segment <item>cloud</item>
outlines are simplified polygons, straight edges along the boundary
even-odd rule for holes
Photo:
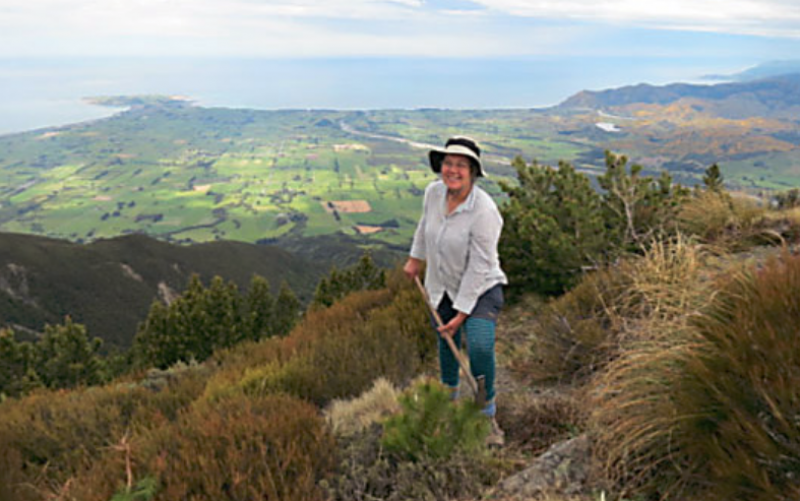
[[[504,56],[553,54],[592,48],[590,32],[599,26],[683,31],[729,33],[790,38],[800,37],[800,8],[788,0],[672,0],[658,3],[635,0],[167,0],[2,0],[0,7],[0,56],[69,55],[227,55],[278,57],[333,56]]]
[[[541,0],[473,0],[491,11],[504,13],[508,15],[532,18],[567,19],[610,22],[631,26],[677,30],[708,31],[736,34],[754,34],[783,37],[800,37],[800,7],[795,0],[672,0],[660,2],[649,2],[637,0],[563,0],[559,1]]]
[[[565,33],[547,28],[523,36],[503,36],[503,31],[472,11],[470,16],[432,8],[421,0],[226,0],[3,0],[0,10],[0,55],[12,56],[45,55],[231,55],[277,57],[386,55],[391,56],[487,56],[528,52],[527,46],[543,47],[553,37],[565,42]]]

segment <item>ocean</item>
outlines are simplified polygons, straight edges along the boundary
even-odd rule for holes
[[[154,94],[187,96],[202,106],[241,107],[264,109],[394,109],[439,108],[463,109],[534,108],[555,105],[582,89],[596,90],[640,83],[663,84],[675,82],[702,81],[703,75],[730,73],[747,66],[748,61],[691,58],[651,58],[540,57],[534,58],[466,59],[380,58],[297,59],[109,58],[0,59],[0,135],[100,118],[119,111],[84,103],[86,97],[116,95]]]

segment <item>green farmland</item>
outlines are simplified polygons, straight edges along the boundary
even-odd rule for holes
[[[731,135],[707,117],[684,119],[664,106],[656,121],[645,114],[624,119],[586,109],[512,110],[388,110],[366,111],[294,110],[265,111],[198,107],[184,101],[158,97],[97,99],[98,104],[127,105],[131,108],[108,119],[0,137],[0,231],[36,234],[82,242],[131,233],[143,233],[179,243],[231,240],[261,242],[338,234],[353,236],[367,245],[408,246],[419,213],[423,189],[434,177],[427,165],[426,151],[433,145],[440,146],[452,134],[467,134],[479,140],[491,179],[480,182],[492,195],[501,196],[496,180],[516,177],[509,163],[517,156],[553,166],[563,159],[589,174],[603,171],[603,150],[624,154],[651,174],[667,168],[683,184],[697,183],[706,166],[717,161],[732,187],[778,189],[800,185],[800,150],[769,137],[762,124],[750,135],[746,122],[736,122],[738,128]],[[613,133],[598,128],[598,120],[620,123]]]
[[[272,241],[287,236],[316,236],[339,232],[386,244],[407,245],[420,210],[422,190],[434,177],[425,163],[425,151],[408,145],[344,132],[337,124],[348,114],[335,112],[260,112],[248,110],[201,109],[169,101],[158,101],[102,121],[0,138],[5,155],[0,161],[0,231],[32,233],[84,242],[138,231],[176,242],[198,242],[215,240]]]

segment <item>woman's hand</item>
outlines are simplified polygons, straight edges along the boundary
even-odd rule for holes
[[[446,324],[438,328],[439,333],[444,336],[453,337],[464,322],[467,319],[468,315],[464,313],[459,311],[453,319],[452,319]]]
[[[404,272],[407,277],[412,280],[417,277],[422,267],[422,261],[415,258],[409,257],[403,269]]]

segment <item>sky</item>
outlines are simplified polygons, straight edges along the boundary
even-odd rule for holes
[[[508,57],[633,56],[680,57],[687,54],[754,61],[796,58],[800,47],[800,0],[409,0],[0,0],[0,57],[15,58],[78,56],[199,56],[283,58],[380,57],[497,58]]]

